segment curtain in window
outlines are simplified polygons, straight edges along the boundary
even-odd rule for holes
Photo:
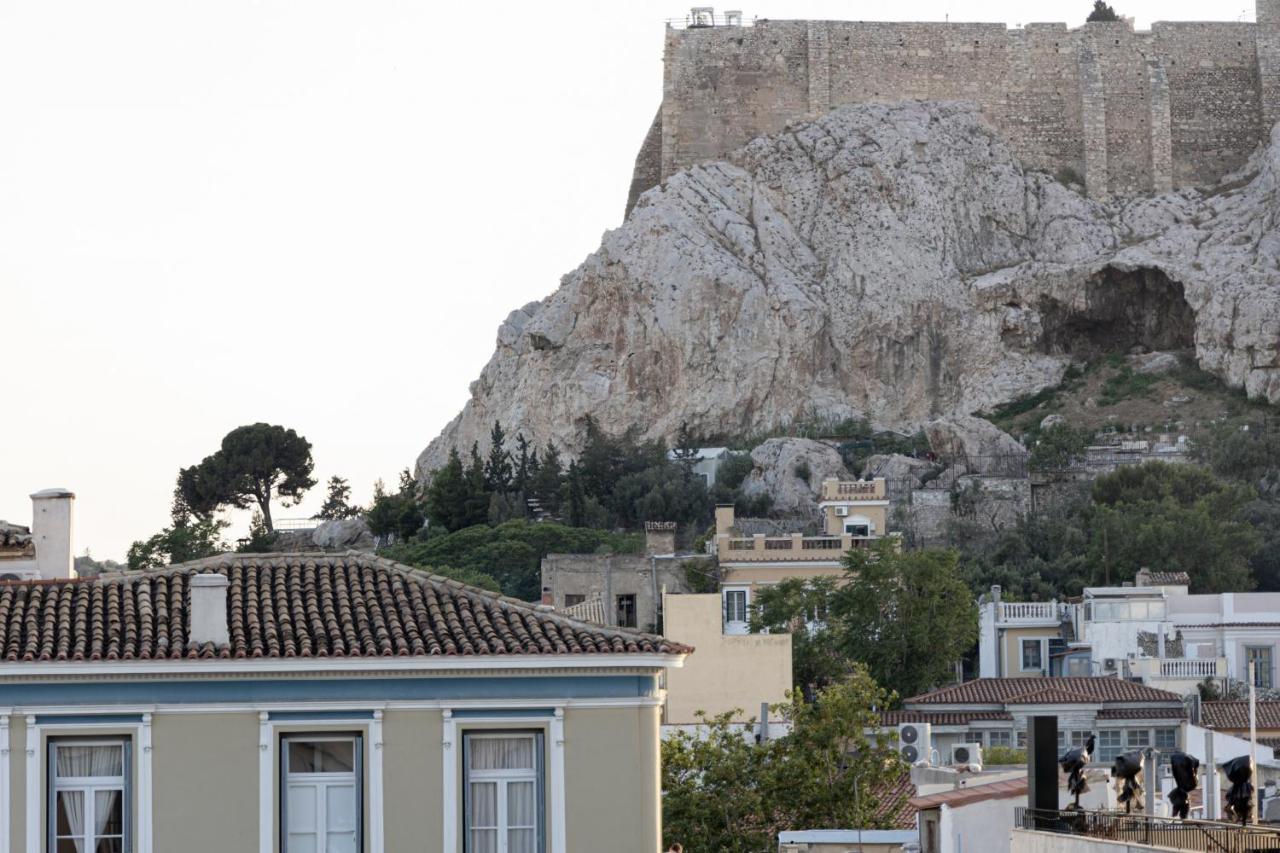
[[[498,853],[498,803],[497,794],[498,786],[496,782],[471,782],[470,795],[471,821],[471,853]]]
[[[56,749],[57,763],[57,774],[59,778],[78,777],[123,777],[123,749],[117,745],[91,746],[60,746]]]
[[[85,818],[84,791],[58,791],[57,798],[58,816],[56,826],[57,836],[74,836],[73,842],[76,853],[87,853],[84,840]],[[65,841],[59,843],[60,851],[65,845]]]
[[[477,770],[530,769],[534,768],[534,740],[528,737],[517,738],[473,738],[470,742],[470,769]]]
[[[507,814],[508,820],[508,853],[537,853],[536,844],[536,787],[533,781],[517,782],[512,781],[506,785],[508,800]]]

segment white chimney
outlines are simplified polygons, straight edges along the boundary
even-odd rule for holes
[[[193,575],[190,582],[189,642],[199,645],[212,642],[216,647],[229,645],[229,632],[227,618],[227,590],[230,582],[225,575],[212,572]]]
[[[31,495],[33,507],[32,539],[35,547],[37,572],[41,579],[60,579],[73,577],[74,559],[72,548],[74,493],[66,489],[55,488],[40,491]]]

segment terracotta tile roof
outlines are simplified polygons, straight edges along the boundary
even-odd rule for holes
[[[1142,719],[1182,719],[1187,716],[1185,708],[1104,708],[1098,711],[1096,719],[1102,720],[1117,719],[1121,720]]]
[[[1100,700],[1096,697],[1072,690],[1049,685],[1006,699],[1006,704],[1035,704],[1040,705],[1063,704],[1098,704]]]
[[[1190,575],[1186,572],[1152,572],[1148,571],[1145,576],[1145,586],[1153,586],[1190,585]]]
[[[956,807],[989,800],[1025,797],[1028,791],[1028,778],[1014,779],[969,786],[920,797],[912,797],[909,802],[917,810],[935,808],[944,804],[950,807]]]
[[[1128,702],[1181,703],[1181,698],[1176,694],[1118,678],[1101,676],[1097,677],[1057,677],[1050,679],[1039,677],[1017,678],[981,678],[943,688],[904,700],[908,705],[949,704],[972,704],[1003,705],[1018,697],[1049,687],[1088,697],[1090,701],[1105,702]]]
[[[586,623],[361,552],[342,554],[223,555],[155,571],[70,580],[0,583],[0,662],[286,658],[521,655],[663,653],[687,653],[693,649],[662,637]],[[188,589],[191,577],[206,571],[228,576],[227,603],[230,645],[219,647],[188,644]]]
[[[1247,700],[1220,700],[1202,702],[1201,719],[1202,725],[1207,728],[1245,730],[1249,729],[1249,709]],[[1257,700],[1257,727],[1261,729],[1280,729],[1280,701],[1272,700]]]
[[[925,711],[906,709],[881,712],[881,721],[883,725],[894,726],[904,723],[927,723],[938,726],[966,725],[975,721],[1012,721],[1012,715],[1005,711]]]
[[[904,770],[897,778],[890,782],[876,787],[873,791],[873,795],[876,799],[876,807],[872,816],[873,826],[891,829],[916,829],[916,808],[911,805],[910,798],[917,792],[911,780],[909,771]]]

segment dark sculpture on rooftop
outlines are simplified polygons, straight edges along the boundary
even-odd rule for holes
[[[1136,804],[1138,810],[1145,808],[1142,801],[1143,753],[1139,749],[1116,756],[1112,771],[1118,794],[1117,801],[1125,806],[1125,813],[1130,813]]]
[[[1254,805],[1254,787],[1252,783],[1253,768],[1249,756],[1245,755],[1229,760],[1222,765],[1222,769],[1231,785],[1225,793],[1225,811],[1228,818],[1239,821],[1242,826],[1249,822]]]
[[[1085,770],[1091,761],[1095,746],[1096,738],[1091,734],[1083,746],[1070,749],[1058,760],[1062,771],[1068,774],[1067,791],[1075,798],[1071,808],[1080,809],[1080,796],[1089,790],[1085,774]]]
[[[1169,795],[1169,800],[1172,807],[1172,815],[1177,818],[1186,819],[1189,815],[1189,794],[1198,787],[1198,772],[1200,764],[1199,759],[1178,751],[1173,753],[1170,758],[1170,765],[1176,787]]]

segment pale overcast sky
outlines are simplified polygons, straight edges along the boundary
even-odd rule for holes
[[[0,519],[29,524],[31,491],[61,485],[78,493],[76,552],[120,559],[130,543],[164,526],[176,471],[213,451],[229,428],[260,420],[294,427],[313,442],[317,479],[342,473],[364,501],[378,476],[390,482],[461,407],[509,310],[546,295],[620,222],[634,157],[660,99],[663,20],[687,11],[677,2],[472,3],[192,0],[0,0],[0,368]],[[1081,23],[1092,2],[856,2],[779,0],[759,6],[734,2],[748,17]],[[1253,19],[1251,3],[1114,2],[1143,29],[1154,19]],[[323,498],[318,486],[302,507],[276,510],[276,517],[307,516]]]

